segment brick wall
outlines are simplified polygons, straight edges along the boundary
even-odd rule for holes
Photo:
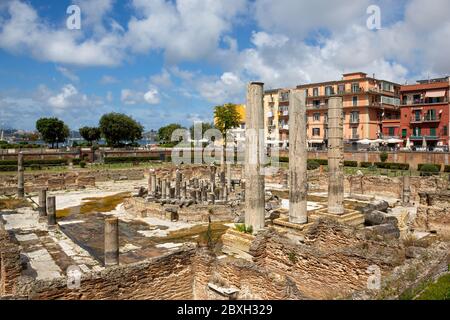
[[[10,241],[10,238],[2,223],[0,221],[0,296],[7,296],[12,294],[15,290],[17,281],[21,271],[20,258],[20,253],[18,245]]]
[[[67,279],[63,278],[51,281],[31,281],[21,278],[14,293],[18,297],[41,300],[54,299],[97,299],[126,300],[130,299],[165,300],[180,300],[193,298],[193,285],[194,275],[192,271],[192,261],[195,254],[195,248],[191,246],[156,258],[152,258],[138,263],[109,268],[97,273],[82,276],[80,288],[71,290],[67,288]]]

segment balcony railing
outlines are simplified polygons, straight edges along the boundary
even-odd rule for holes
[[[450,101],[446,98],[445,98],[441,100],[443,101],[434,102],[424,99],[416,99],[412,100],[402,101],[401,105],[404,106],[423,105],[436,104],[440,104],[447,103]]]
[[[423,140],[424,137],[426,141],[427,140],[439,140],[439,137],[435,135],[430,135],[426,136],[425,134],[425,136],[421,135],[412,135],[410,138],[410,140]]]
[[[350,119],[350,124],[359,124],[360,123],[360,119],[358,118],[352,118],[354,119]]]
[[[434,116],[424,116],[422,117],[413,117],[410,122],[413,123],[433,122],[439,122],[442,120],[438,117]]]

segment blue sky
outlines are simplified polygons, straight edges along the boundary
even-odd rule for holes
[[[130,114],[149,130],[173,122],[189,125],[196,120],[211,121],[213,106],[228,102],[245,103],[245,87],[249,80],[265,81],[266,88],[291,87],[302,83],[339,79],[344,72],[363,71],[380,78],[403,83],[423,78],[450,75],[450,44],[445,39],[450,39],[450,0],[334,0],[303,1],[299,0],[175,0],[54,0],[2,0],[0,4],[0,126],[32,130],[37,119],[42,116],[56,116],[66,121],[73,130],[85,125],[96,125],[101,114],[112,111]],[[67,6],[77,4],[81,11],[81,30],[66,29]],[[374,3],[381,9],[381,30],[370,30],[367,26],[367,8]]]

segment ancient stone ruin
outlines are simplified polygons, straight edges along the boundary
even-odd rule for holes
[[[262,83],[253,82],[248,85],[245,160],[243,164],[161,165],[118,171],[113,170],[31,175],[24,173],[22,163],[27,154],[19,154],[17,176],[1,176],[0,221],[0,298],[11,299],[327,299],[395,299],[420,288],[448,270],[450,229],[448,180],[436,176],[424,177],[403,176],[399,177],[346,175],[343,169],[342,126],[342,98],[330,98],[328,172],[323,169],[308,170],[305,113],[305,91],[295,89],[290,92],[290,110],[289,165],[268,169],[262,158],[264,142],[259,132],[263,128]]]

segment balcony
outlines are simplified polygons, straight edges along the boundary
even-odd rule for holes
[[[439,117],[427,115],[427,116],[424,117],[423,121],[426,122],[440,122],[441,119]]]
[[[359,124],[360,123],[360,119],[358,118],[353,118],[351,119],[350,120],[350,124]]]
[[[428,116],[420,117],[413,117],[410,122],[411,123],[413,124],[428,123],[440,122],[442,120],[438,117],[436,116],[432,116],[426,115]]]
[[[436,102],[431,102],[425,99],[417,99],[406,101],[407,102],[403,101],[401,104],[401,106],[411,106],[430,105],[435,105],[444,104],[449,102],[447,98],[445,98],[440,101]]]
[[[410,137],[410,140],[423,140],[425,137],[425,140],[439,140],[439,137],[437,136],[416,136],[414,135]]]

